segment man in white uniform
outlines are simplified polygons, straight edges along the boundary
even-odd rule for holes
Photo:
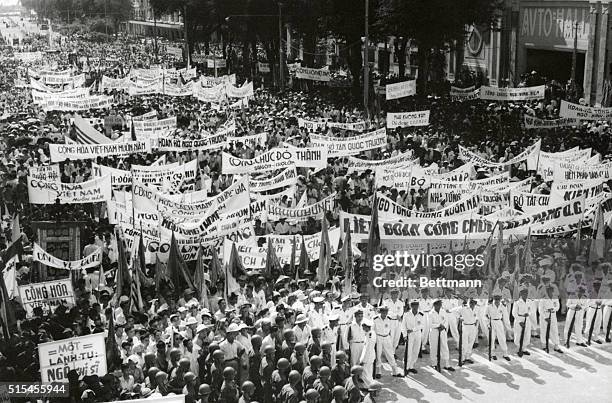
[[[433,308],[429,314],[429,324],[430,328],[429,339],[430,348],[431,348],[430,354],[432,366],[436,369],[438,357],[438,343],[440,343],[440,366],[446,370],[452,372],[455,370],[450,365],[450,358],[448,346],[447,335],[448,324],[447,313],[441,309],[442,305],[442,301],[440,299],[436,299],[433,304]]]
[[[415,374],[418,373],[414,366],[418,358],[421,347],[421,343],[423,324],[424,322],[423,317],[419,312],[419,301],[415,299],[410,302],[410,310],[404,314],[401,326],[402,335],[406,341],[407,355],[407,360],[405,365],[406,369],[406,373],[404,374],[406,377],[408,372]]]

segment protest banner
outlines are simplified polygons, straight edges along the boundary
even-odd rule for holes
[[[67,159],[74,160],[78,160],[95,159],[99,157],[118,156],[142,153],[147,153],[151,152],[151,147],[149,142],[143,141],[131,141],[129,142],[118,142],[103,144],[49,144],[50,156],[52,162],[60,162]]]
[[[337,138],[312,134],[310,138],[312,146],[315,147],[326,148],[328,157],[329,158],[352,155],[358,154],[365,151],[383,147],[387,145],[387,140],[386,129],[382,128],[372,132],[350,138]]]
[[[258,62],[257,64],[257,68],[260,73],[269,73],[271,72],[269,63]]]
[[[473,189],[469,182],[453,182],[442,179],[431,179],[428,194],[428,208],[437,208],[442,205],[446,206],[446,205],[457,202],[461,199],[464,194],[470,193]]]
[[[58,382],[67,383],[69,380],[69,372],[74,369],[79,377],[97,376],[101,377],[107,374],[107,366],[105,337],[104,333],[97,333],[84,336],[74,337],[67,339],[38,344],[38,352],[40,364],[40,372],[42,382]],[[114,333],[110,332],[108,337],[114,337]],[[183,403],[185,396],[181,396]]]
[[[396,166],[392,168],[387,168],[383,166],[376,167],[375,172],[376,187],[379,188],[385,186],[389,188],[402,189],[409,189],[412,173],[412,163],[409,162],[404,164]]]
[[[520,211],[524,213],[531,214],[544,209],[547,208],[550,203],[550,195],[538,194],[512,190],[510,190],[510,206],[514,209]]]
[[[136,116],[131,119],[134,121],[153,120],[157,120],[157,111],[153,110],[142,115]]]
[[[538,140],[537,142],[530,146],[521,153],[508,161],[498,163],[488,160],[460,145],[459,148],[459,158],[464,161],[471,162],[475,165],[480,167],[495,168],[501,168],[527,160],[527,169],[535,169],[537,165],[538,156],[540,152],[541,140]]]
[[[34,308],[40,307],[45,315],[52,313],[60,303],[69,306],[75,306],[75,299],[71,279],[67,279],[50,281],[46,282],[34,283],[19,286],[19,295],[24,309],[28,318],[32,317]]]
[[[225,75],[217,77],[205,76],[200,76],[199,82],[202,87],[214,87],[220,85],[225,86],[226,83],[234,85],[236,84],[236,77],[235,73],[230,75]]]
[[[456,216],[429,218],[419,218],[413,217],[400,220],[386,221],[380,220],[379,224],[379,228],[381,240],[385,239],[396,240],[402,240],[407,238],[436,239],[449,239],[482,238],[487,239],[491,233],[494,227],[494,223],[488,221],[482,217],[476,214],[464,214]]]
[[[309,132],[314,132],[323,131],[327,128],[328,122],[326,121],[320,120],[322,121],[316,121],[306,120],[300,117],[298,117],[298,127],[302,128],[306,128]]]
[[[298,167],[323,168],[327,165],[327,149],[323,148],[295,148],[291,149],[285,148],[276,148],[251,159],[244,159],[236,157],[223,151],[222,158],[222,174],[239,174],[264,172],[272,170],[281,169],[294,165]]]
[[[42,181],[31,177],[27,177],[29,202],[33,204],[55,204],[58,199],[60,204],[74,204],[103,202],[111,199],[111,179],[109,175],[101,178],[96,178],[80,183],[66,183]]]
[[[175,84],[167,83],[162,87],[162,94],[175,97],[182,97],[191,96],[193,93],[193,82],[188,82],[182,85],[180,82]]]
[[[240,143],[248,147],[252,147],[254,148],[259,145],[263,147],[267,141],[267,132],[261,132],[261,133],[250,135],[246,135],[238,137],[232,136],[227,136],[227,144],[230,145]]]
[[[480,89],[480,99],[486,100],[503,101],[523,101],[544,99],[545,95],[545,85],[540,86],[516,88],[481,86]]]
[[[341,239],[344,241],[347,226],[350,229],[352,242],[356,244],[367,242],[369,236],[371,221],[371,215],[363,215],[348,213],[340,210],[340,218],[339,218],[341,233]]]
[[[446,217],[463,214],[476,212],[480,206],[480,197],[479,192],[474,192],[465,195],[458,201],[438,210],[426,212],[422,212],[404,207],[396,203],[392,200],[380,193],[377,193],[375,209],[377,207],[379,216],[382,220],[389,221],[396,219],[400,220],[405,217],[424,218],[433,218]]]
[[[582,180],[604,179],[607,180],[612,178],[612,161],[611,163],[596,165],[589,165],[555,160],[553,166],[553,178],[554,182],[558,182]]]
[[[295,167],[288,167],[283,171],[275,176],[271,178],[263,179],[258,179],[250,178],[249,182],[250,192],[261,192],[270,190],[274,189],[278,189],[283,187],[293,185],[297,183],[297,173]]]
[[[361,171],[371,169],[369,170],[374,170],[378,167],[383,167],[389,169],[402,164],[409,163],[409,162],[414,163],[413,159],[413,154],[412,149],[401,154],[382,160],[365,160],[350,156],[349,156],[347,161],[346,166],[349,172],[354,170]]]
[[[49,165],[42,165],[30,167],[28,171],[28,176],[41,181],[54,182],[59,182],[61,178],[59,164],[53,164]]]
[[[612,107],[592,107],[584,105],[576,104],[561,100],[559,115],[562,118],[568,118],[586,120],[601,120],[608,121],[612,120]]]
[[[385,88],[386,100],[392,100],[414,95],[416,94],[416,80],[409,80],[403,82],[391,84],[387,84]]]
[[[561,204],[547,206],[545,209],[507,219],[509,220],[500,221],[505,235],[524,236],[530,232],[532,236],[538,235],[557,235],[577,230],[580,222],[585,217],[585,198],[581,197]]]
[[[549,129],[565,127],[570,126],[575,126],[579,124],[579,120],[575,118],[563,118],[550,120],[546,120],[534,117],[528,115],[524,115],[524,124],[526,129]]]
[[[297,67],[295,70],[296,78],[301,79],[316,81],[320,81],[327,82],[331,80],[331,72],[325,68],[319,69],[304,67]]]
[[[581,150],[577,147],[562,152],[552,153],[540,151],[538,158],[537,171],[545,181],[553,180],[553,172],[555,161],[575,162],[585,158],[590,157],[591,152],[591,148]]]
[[[157,186],[161,186],[163,184],[164,178],[171,174],[175,170],[179,169],[180,163],[177,162],[165,165],[155,165],[151,166],[139,165],[131,165],[131,175],[134,181]]]
[[[142,119],[134,120],[133,124],[136,135],[141,133],[152,132],[167,130],[176,129],[177,125],[177,118],[175,116],[164,119],[158,120]]]
[[[322,217],[326,212],[336,210],[337,208],[335,197],[336,197],[336,193],[333,194],[313,204],[299,208],[292,208],[282,206],[277,203],[273,203],[271,202],[267,203],[267,210],[268,218],[272,220],[277,220],[283,218],[296,221],[301,220],[305,220],[311,217],[317,219]]]
[[[340,129],[343,130],[359,131],[363,131],[367,129],[369,125],[367,121],[347,122],[343,122],[345,123],[339,122],[327,121],[327,127]]]
[[[226,136],[222,134],[209,134],[197,139],[189,139],[166,137],[159,137],[157,140],[157,149],[162,152],[169,151],[186,152],[196,150],[206,150],[223,147],[227,146]]]
[[[386,125],[389,129],[400,127],[421,126],[425,126],[429,125],[430,110],[425,111],[405,112],[394,113],[388,112],[386,119],[387,120]]]
[[[101,80],[99,89],[100,91],[109,90],[123,90],[129,88],[130,84],[129,78],[114,78],[108,77],[104,75]]]
[[[468,100],[479,99],[480,89],[476,89],[472,86],[465,88],[460,88],[451,86],[450,92],[450,96],[453,101],[464,101]]]
[[[604,185],[605,179],[596,179],[594,180],[558,182],[553,182],[550,192],[550,203],[554,205],[558,204],[582,197],[584,197],[588,200],[596,197],[604,191]]]
[[[24,63],[34,63],[42,60],[44,55],[43,52],[39,51],[36,51],[32,52],[17,52],[13,53],[13,55],[14,59],[20,61]]]
[[[239,98],[252,97],[254,94],[253,83],[249,82],[240,87],[235,87],[234,85],[227,83],[226,84],[225,88],[227,96],[233,98]]]
[[[60,92],[42,92],[34,89],[33,88],[31,92],[33,103],[40,105],[43,107],[47,104],[48,101],[54,101],[55,99],[59,99],[67,101],[77,99],[82,99],[90,96],[90,88],[76,88]]]
[[[98,266],[102,260],[102,251],[99,249],[82,259],[74,261],[65,261],[55,257],[44,250],[36,243],[34,243],[33,250],[33,260],[41,263],[49,267],[67,270],[80,270]]]
[[[93,96],[77,99],[55,98],[48,99],[45,103],[41,104],[42,109],[46,112],[53,111],[82,111],[92,109],[99,109],[110,108],[114,102],[112,96],[97,95]]]

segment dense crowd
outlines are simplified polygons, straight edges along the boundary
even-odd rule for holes
[[[85,221],[83,257],[96,248],[102,248],[106,287],[92,282],[90,269],[74,278],[75,306],[61,304],[51,313],[36,308],[30,318],[12,297],[18,325],[0,341],[0,381],[40,381],[37,344],[97,333],[107,334],[108,374],[82,376],[74,370],[66,373],[71,397],[56,401],[101,402],[183,394],[187,402],[358,402],[380,388],[381,355],[390,363],[393,375],[403,376],[394,358],[399,343],[411,349],[408,371],[415,371],[417,357],[435,350],[427,336],[409,342],[412,329],[439,319],[446,339],[448,327],[457,345],[456,322],[438,312],[471,309],[476,327],[465,360],[469,363],[472,347],[482,335],[488,338],[485,315],[499,316],[506,327],[494,328],[504,357],[509,357],[505,337],[510,328],[511,301],[553,283],[573,286],[572,291],[595,292],[610,285],[609,263],[586,263],[585,249],[572,250],[570,258],[536,260],[528,270],[533,275],[513,290],[515,277],[511,263],[494,282],[495,292],[479,288],[451,294],[389,290],[385,295],[370,293],[356,275],[350,293],[343,292],[344,273],[338,261],[333,262],[328,283],[317,282],[315,261],[302,273],[291,272],[288,265],[267,276],[253,271],[237,278],[241,290],[226,297],[222,277],[215,283],[208,263],[203,265],[209,295],[169,283],[155,284],[160,263],[147,264],[142,292],[145,310],[133,312],[130,299],[116,288],[115,278],[121,259],[119,241],[104,205],[30,205],[26,180],[29,168],[50,163],[49,145],[74,136],[70,112],[44,112],[32,102],[30,91],[15,84],[30,77],[27,69],[41,67],[13,60],[13,50],[5,45],[0,54],[0,124],[2,233],[0,243],[5,258],[10,257],[16,214],[20,217],[21,258],[16,271],[19,286],[33,281],[32,243],[36,237],[30,222],[38,220]],[[359,157],[376,161],[411,151],[424,168],[436,163],[441,174],[463,165],[457,154],[460,145],[492,161],[508,161],[541,138],[543,151],[558,152],[577,146],[594,149],[607,162],[611,154],[609,124],[601,122],[546,130],[525,130],[522,116],[556,119],[563,91],[549,91],[545,100],[524,102],[453,101],[446,92],[385,102],[386,112],[431,110],[429,126],[387,130],[388,145]],[[113,140],[129,132],[128,119],[155,110],[158,118],[177,117],[174,137],[197,138],[202,131],[215,132],[232,116],[236,119],[236,137],[267,133],[265,145],[231,144],[223,150],[241,158],[252,158],[284,143],[305,148],[311,144],[308,131],[298,125],[298,118],[348,123],[366,120],[346,89],[318,86],[305,93],[290,88],[282,94],[259,87],[246,107],[230,111],[225,103],[214,108],[193,98],[158,95],[130,96],[114,89],[112,109],[83,111],[80,115]],[[94,43],[82,38],[68,39],[59,51],[44,55],[44,64],[59,70],[70,68],[86,72],[87,85],[99,85],[102,76],[121,77],[132,69],[149,67],[155,62],[150,46],[136,42]],[[335,193],[340,211],[370,216],[376,189],[374,171],[348,172],[343,157],[330,159],[325,170],[300,169],[295,196],[281,199],[281,205],[294,207],[303,193],[309,205]],[[197,160],[200,176],[191,190],[201,190],[205,181],[210,180],[209,196],[217,195],[233,183],[233,177],[221,173],[221,150],[165,153],[167,163]],[[301,222],[255,222],[256,235],[316,234],[322,230],[321,219]],[[382,193],[404,207],[419,211],[430,210],[423,190],[381,189]],[[80,183],[92,178],[92,160],[61,162],[61,182]],[[99,158],[96,164],[128,170],[133,164],[151,165],[161,153]],[[533,177],[531,192],[547,194],[547,183],[522,163],[511,167],[512,181]],[[534,255],[545,256],[572,249],[572,239],[561,238],[534,244]],[[107,115],[121,116],[125,123],[107,130],[102,123]],[[45,50],[45,39],[32,39],[27,51]],[[353,131],[329,128],[326,133],[340,138],[354,135]],[[383,113],[370,119],[372,127],[385,127]],[[325,214],[330,226],[339,226],[338,212]],[[355,271],[367,270],[366,259],[357,258]],[[443,366],[450,369],[448,345],[442,353]],[[562,300],[559,316],[576,305]],[[488,169],[478,169],[478,179],[492,175]],[[567,296],[561,286],[550,297]],[[171,64],[163,52],[159,64]],[[192,272],[197,262],[188,262]],[[529,332],[541,333],[534,325]],[[442,332],[434,343],[442,343]]]

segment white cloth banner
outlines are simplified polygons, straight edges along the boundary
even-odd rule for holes
[[[524,124],[526,129],[548,129],[565,127],[570,126],[575,126],[579,124],[579,120],[575,118],[563,118],[550,120],[546,120],[534,117],[528,115],[524,115]]]
[[[558,182],[600,179],[607,180],[612,178],[612,162],[606,164],[592,165],[555,160],[553,167],[553,181]]]
[[[386,84],[386,100],[391,100],[411,96],[416,94],[416,80],[410,80],[402,82],[391,84]]]
[[[295,71],[296,78],[301,79],[316,81],[320,81],[327,82],[331,80],[331,73],[328,69],[322,68],[324,69],[319,69],[303,67],[297,67]]]
[[[346,165],[349,171],[355,170],[359,171],[368,170],[375,170],[377,167],[392,168],[398,165],[404,164],[412,161],[413,154],[412,149],[402,154],[382,160],[365,160],[354,157],[348,157]]]
[[[252,192],[261,192],[270,190],[274,189],[278,189],[286,186],[293,185],[297,183],[297,173],[295,167],[289,167],[277,175],[271,178],[263,179],[256,179],[250,178],[249,183],[251,193]]]
[[[226,136],[222,134],[211,134],[199,139],[188,139],[159,137],[157,140],[157,149],[162,152],[171,151],[184,152],[196,150],[206,150],[223,147],[227,146]]]
[[[301,208],[295,208],[285,207],[273,202],[269,202],[267,205],[268,220],[277,220],[283,218],[296,221],[301,220],[305,220],[311,217],[319,220],[326,212],[336,210],[337,208],[335,197],[336,197],[336,193],[335,193],[315,203]]]
[[[127,155],[139,153],[151,153],[151,148],[149,142],[141,141],[132,141],[128,142],[101,144],[49,144],[51,162],[60,162],[67,159],[74,160],[95,159],[99,157],[116,156]]]
[[[52,164],[50,165],[45,165],[30,167],[27,175],[38,180],[52,182],[59,182],[61,178],[59,164]]]
[[[78,270],[90,268],[100,265],[102,258],[102,251],[99,249],[87,256],[79,260],[73,261],[64,261],[48,253],[44,250],[36,243],[34,243],[33,252],[33,260],[41,263],[49,267],[67,270]]]
[[[28,177],[28,195],[30,204],[55,204],[57,198],[61,204],[73,204],[101,202],[111,200],[111,182],[110,175],[102,178],[97,178],[81,183],[66,183],[42,181]]]
[[[387,128],[407,127],[414,126],[425,126],[429,125],[430,111],[426,110],[426,111],[405,112],[393,113],[387,113],[386,121]]]
[[[132,173],[129,171],[105,166],[92,162],[92,176],[99,178],[107,176],[110,176],[111,180],[111,186],[115,188],[119,187],[128,186],[132,186]]]
[[[327,165],[327,150],[323,148],[295,148],[291,149],[283,148],[276,148],[251,159],[242,159],[223,152],[222,157],[222,174],[239,174],[270,171],[271,170],[282,169],[295,164],[296,167],[323,168]]]
[[[538,140],[537,142],[530,146],[520,154],[510,160],[504,162],[498,163],[490,161],[467,149],[459,145],[459,158],[464,161],[472,163],[477,166],[491,168],[501,168],[527,160],[527,169],[536,169],[538,156],[540,152],[541,140]]]
[[[505,101],[522,101],[543,99],[545,96],[545,85],[539,86],[515,88],[500,87],[480,86],[480,98],[484,100]]]
[[[75,298],[71,280],[68,279],[45,282],[35,283],[19,286],[19,294],[23,308],[26,312],[26,317],[32,317],[34,308],[39,307],[42,309],[43,313],[47,315],[53,312],[58,305],[63,304],[70,306],[75,306]]]
[[[78,99],[68,99],[64,98],[62,99],[52,98],[41,104],[42,109],[47,112],[50,111],[79,111],[93,109],[98,109],[111,108],[113,101],[113,96],[96,95]]]
[[[386,129],[382,128],[375,131],[358,136],[348,138],[323,136],[314,134],[310,135],[310,140],[313,147],[327,148],[328,158],[353,155],[370,150],[387,146],[387,140]]]
[[[608,121],[612,120],[612,107],[593,107],[576,104],[561,100],[561,103],[559,111],[559,116],[562,118],[569,118],[587,120],[603,120]]]
[[[472,86],[465,88],[460,88],[451,86],[450,92],[450,96],[453,101],[463,101],[468,100],[479,99],[480,89],[476,89]]]
[[[100,91],[117,89],[118,90],[122,90],[126,89],[130,87],[130,82],[129,78],[114,78],[103,76],[100,85]]]
[[[226,93],[228,97],[237,98],[241,98],[250,97],[254,95],[253,83],[249,81],[248,85],[246,82],[242,87],[236,87],[232,84],[226,83]]]

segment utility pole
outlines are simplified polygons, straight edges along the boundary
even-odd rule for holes
[[[364,108],[366,119],[370,118],[369,117],[369,111],[368,107],[369,93],[368,95],[369,87],[369,62],[368,58],[369,44],[369,0],[365,0],[365,27],[364,50],[364,76],[363,83],[364,87],[363,98]]]
[[[187,68],[190,68],[190,55],[188,38],[187,19],[187,9],[186,4],[183,9],[183,14],[184,34],[185,46],[186,58],[186,62]]]
[[[577,87],[576,82],[576,74],[577,52],[577,40],[578,22],[575,22],[574,27],[574,42],[572,55],[571,78],[571,88],[570,90],[575,94],[573,94],[576,98],[577,96],[576,91]]]
[[[279,42],[279,89],[282,94],[284,91],[284,74],[283,57],[282,30],[282,2],[278,2],[278,8],[279,12],[278,17]]]

